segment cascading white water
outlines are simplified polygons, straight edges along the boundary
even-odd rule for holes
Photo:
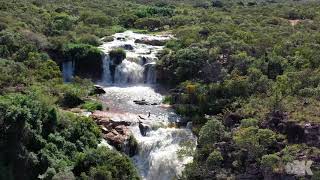
[[[113,121],[125,121],[133,123],[131,124],[130,129],[138,143],[138,154],[133,157],[132,158],[141,175],[144,180],[170,180],[179,176],[183,170],[185,165],[186,164],[192,161],[192,156],[188,155],[180,157],[178,152],[183,147],[183,143],[192,146],[188,148],[194,149],[196,144],[196,139],[189,128],[173,128],[167,127],[173,122],[179,121],[180,118],[172,109],[164,107],[160,104],[163,98],[161,94],[155,92],[154,86],[139,86],[110,86],[103,88],[106,92],[103,99],[108,105],[109,109],[108,114]],[[151,105],[141,106],[134,103],[133,101],[139,99],[144,99],[151,103],[156,103],[160,105]],[[137,122],[142,122],[145,126],[150,127],[145,136],[142,135]]]
[[[121,64],[117,66],[116,67],[115,71],[114,78],[115,83],[124,84],[135,83],[141,83],[141,82],[143,79],[143,74],[144,68],[138,64],[134,62],[131,62],[125,59],[126,60],[123,60]]]
[[[109,111],[107,112],[111,119],[115,121],[125,121],[133,123],[129,128],[138,142],[138,154],[132,158],[143,179],[148,180],[170,180],[179,176],[184,168],[184,165],[192,160],[192,156],[189,155],[179,156],[178,153],[184,143],[191,142],[191,148],[195,149],[196,139],[189,128],[170,128],[169,125],[180,120],[180,118],[173,110],[162,105],[163,95],[156,92],[156,71],[155,67],[157,59],[156,55],[164,47],[136,43],[136,40],[145,38],[150,39],[165,40],[171,38],[170,36],[155,36],[139,34],[129,31],[122,33],[114,34],[114,41],[105,43],[100,47],[106,54],[103,63],[104,72],[101,83],[104,87],[106,93],[101,99],[108,105]],[[126,51],[127,57],[120,64],[115,67],[114,76],[109,69],[113,64],[108,55],[111,50],[120,47],[126,47]],[[147,132],[143,136],[139,127],[142,122],[144,126],[149,127]],[[135,100],[148,102],[147,106],[135,104]]]
[[[73,61],[64,61],[62,64],[62,70],[63,78],[64,82],[70,82],[72,79],[74,75],[74,65]]]
[[[170,36],[153,36],[134,33],[130,31],[127,31],[123,33],[118,33],[114,35],[114,40],[110,42],[105,43],[100,47],[106,54],[106,55],[103,61],[103,83],[110,84],[114,83],[117,84],[135,84],[144,83],[151,84],[156,82],[155,62],[159,59],[156,56],[159,51],[164,48],[161,46],[154,46],[140,43],[136,43],[136,40],[144,39],[153,40],[155,39],[160,41],[166,40],[170,38]],[[113,63],[107,54],[112,50],[117,48],[123,48],[126,53],[126,59],[123,60],[122,63],[116,66],[114,74],[111,73],[110,67]]]
[[[154,84],[155,82],[156,84],[156,71],[155,67],[156,63],[154,62],[146,64],[145,65],[145,82]]]
[[[187,157],[179,158],[178,153],[180,149],[181,144],[187,141],[194,141],[195,139],[191,132],[185,129],[165,128],[160,128],[154,131],[150,131],[146,136],[142,136],[139,132],[139,128],[135,125],[132,129],[138,142],[139,146],[139,154],[133,157],[134,161],[137,165],[140,170],[142,177],[149,180],[169,180],[175,177],[177,177],[181,174],[185,164],[192,161],[192,157]]]
[[[107,54],[105,54],[103,61],[103,75],[101,79],[103,83],[112,83],[112,79],[110,69],[110,64],[111,64],[109,55]]]

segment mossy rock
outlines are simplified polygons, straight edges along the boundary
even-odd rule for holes
[[[119,49],[111,50],[109,53],[110,58],[113,62],[114,65],[118,65],[122,63],[122,62],[126,57],[126,52],[121,48],[117,48]]]

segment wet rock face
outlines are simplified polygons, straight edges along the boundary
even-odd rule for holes
[[[305,123],[304,129],[304,133],[307,145],[311,145],[315,146],[319,148],[320,146],[320,125],[318,124],[307,123],[306,125]]]
[[[301,125],[296,124],[293,122],[287,122],[285,126],[286,126],[286,130],[287,138],[289,143],[301,143],[305,142],[306,136],[305,138],[304,129]]]
[[[102,60],[100,56],[99,58],[88,60],[80,60],[75,62],[75,75],[86,78],[90,78],[94,80],[97,80],[101,78],[103,72],[102,65]]]
[[[122,47],[126,50],[133,50],[135,48],[130,44],[126,44]]]
[[[151,128],[149,125],[148,125],[141,122],[139,122],[139,126],[140,132],[142,136],[146,136],[147,132],[152,129]]]

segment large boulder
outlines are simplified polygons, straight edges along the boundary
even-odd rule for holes
[[[126,52],[123,50],[125,49],[119,48],[112,50],[109,52],[109,56],[113,63],[113,65],[118,65],[122,63],[122,62],[126,57]]]
[[[133,102],[138,105],[150,105],[150,103],[143,99],[141,100],[134,100]]]
[[[168,40],[162,39],[164,40],[159,39],[149,38],[143,38],[141,39],[137,39],[136,38],[135,43],[145,44],[155,46],[164,46],[167,41]]]
[[[146,134],[150,129],[151,131],[151,127],[148,125],[141,122],[139,122],[139,126],[140,132],[142,136],[146,136]]]
[[[137,144],[131,132],[128,127],[129,126],[131,125],[131,122],[123,121],[115,121],[111,120],[107,115],[106,117],[106,113],[98,111],[94,113],[93,112],[92,117],[99,126],[100,127],[103,134],[103,138],[111,145],[115,147],[117,150],[125,153],[130,156],[134,156],[137,152],[138,145]]]
[[[304,136],[306,140],[306,144],[310,146],[315,146],[319,148],[320,146],[320,124],[312,123],[306,123],[304,126]],[[320,162],[320,158],[319,156],[319,160]]]
[[[94,85],[94,88],[93,93],[98,95],[105,94],[106,93],[104,89],[102,89],[104,88],[98,85]]]

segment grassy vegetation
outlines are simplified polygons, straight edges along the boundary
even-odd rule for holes
[[[256,177],[263,177],[265,172],[280,174],[284,164],[298,158],[302,154],[315,161],[319,154],[319,144],[298,141],[288,142],[290,133],[268,126],[269,120],[275,119],[277,114],[283,115],[279,119],[285,123],[290,122],[303,126],[309,123],[319,125],[319,110],[320,7],[318,1],[304,1],[232,0],[195,1],[183,0],[168,1],[122,0],[85,0],[81,1],[63,0],[54,1],[46,0],[26,0],[12,1],[0,0],[0,110],[1,114],[0,121],[0,179],[63,179],[70,176],[79,179],[139,179],[128,157],[112,151],[96,147],[100,139],[99,129],[90,118],[83,118],[66,113],[60,109],[81,106],[90,111],[101,109],[101,105],[95,102],[85,102],[92,90],[92,83],[88,80],[76,78],[69,84],[63,84],[58,64],[68,59],[77,62],[78,75],[95,79],[99,76],[99,70],[93,75],[84,68],[95,69],[101,62],[101,53],[96,47],[101,43],[99,39],[129,29],[145,33],[165,31],[171,31],[176,38],[169,41],[158,62],[159,73],[164,75],[160,81],[176,89],[165,101],[172,103],[178,113],[188,120],[193,121],[194,131],[199,137],[199,142],[193,163],[189,164],[183,174],[182,179],[205,179],[235,177],[249,174],[251,169],[257,169]],[[118,49],[114,56],[122,58],[126,55]],[[319,161],[312,167],[315,172],[319,171]]]

